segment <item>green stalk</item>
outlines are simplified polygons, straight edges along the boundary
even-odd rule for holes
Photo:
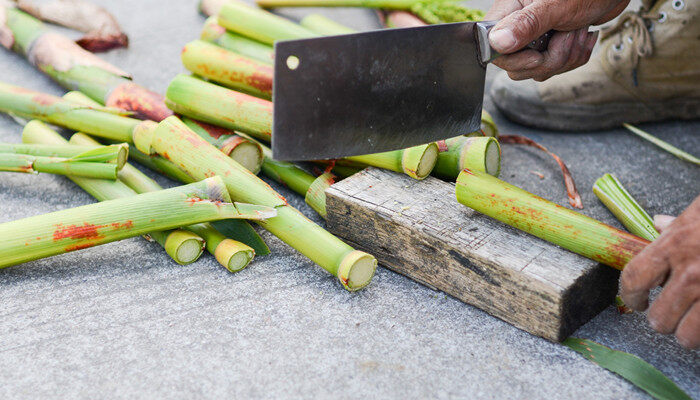
[[[185,227],[186,230],[192,232],[201,237],[204,241],[200,247],[200,253],[205,242],[207,250],[225,267],[231,272],[235,272],[245,267],[252,259],[255,253],[253,249],[242,243],[227,238],[219,232],[209,223],[202,223]],[[127,163],[118,178],[137,193],[144,193],[158,191],[163,189],[160,185],[137,169]],[[92,144],[97,143],[93,138],[81,133],[76,133],[70,138],[70,143],[83,144]],[[157,235],[149,234],[158,242],[167,245],[167,241],[168,237],[164,234]]]
[[[482,172],[465,170],[457,178],[456,195],[459,202],[481,213],[591,259],[621,270],[628,261],[644,249],[649,242],[645,240],[548,201]]]
[[[98,145],[89,145],[85,146],[71,145],[53,145],[31,144],[18,144],[0,143],[0,153],[10,153],[49,157],[73,158],[88,162],[110,162],[115,163],[120,170],[124,165],[128,157],[128,145],[124,144],[106,146]]]
[[[196,40],[185,45],[181,54],[182,63],[188,70],[197,75],[218,83],[229,88],[268,100],[272,99],[273,70],[271,65],[243,56],[207,42],[200,40]]]
[[[393,10],[401,10],[410,11],[418,16],[423,20],[431,24],[445,23],[467,21],[474,21],[483,19],[484,14],[481,10],[468,8],[461,5],[458,1],[452,0],[364,0],[257,0],[257,4],[264,8],[287,7],[360,7]]]
[[[72,159],[55,157],[47,157],[22,154],[4,153],[0,153],[0,171],[18,172],[25,173],[37,173],[41,172],[61,175],[85,177],[100,179],[109,179],[113,180],[117,179],[118,168],[117,164],[93,162],[76,161]]]
[[[198,7],[200,12],[206,16],[214,16],[219,14],[221,7],[230,0],[200,0]]]
[[[274,61],[274,51],[272,47],[268,45],[228,31],[218,23],[218,17],[211,17],[206,20],[200,36],[201,40],[214,44],[228,50],[268,64],[272,65]]]
[[[213,125],[206,124],[183,116],[182,120],[187,126],[201,137],[253,173],[257,174],[260,170],[263,160],[263,151],[260,144],[249,139]]]
[[[592,362],[624,378],[656,399],[671,400],[691,400],[691,398],[672,381],[657,369],[643,360],[631,354],[614,350],[590,340],[569,337],[562,343]]]
[[[249,204],[233,204],[220,177],[212,177],[195,183],[170,189],[106,201],[0,224],[0,236],[5,239],[0,249],[0,268],[18,264],[46,257],[145,234],[150,231],[176,228],[180,226],[221,219],[234,218],[261,219],[275,216],[275,212],[273,208]]]
[[[335,182],[335,176],[329,173],[325,173],[317,177],[315,177],[306,171],[292,163],[284,161],[280,161],[272,159],[272,150],[261,144],[265,156],[261,171],[268,177],[287,187],[298,194],[304,196],[305,202],[324,218],[327,216],[326,207],[326,203],[325,190]]]
[[[191,263],[197,260],[202,253],[203,239],[190,231],[174,230],[149,232],[146,236],[156,240],[166,251],[169,256],[176,262],[182,265]],[[76,184],[99,201],[103,201],[132,196],[137,194],[134,190],[126,185],[120,180],[113,181],[70,176],[69,178]],[[22,135],[22,140],[27,143],[43,143],[49,145],[66,145],[67,141],[59,134],[40,121],[34,120],[25,125]]]
[[[287,19],[235,0],[230,0],[221,7],[218,17],[218,23],[222,26],[231,31],[269,45],[273,45],[276,40],[286,40],[306,38],[318,36],[317,34]]]
[[[187,229],[203,237],[206,242],[206,247],[210,254],[214,255],[217,261],[231,272],[237,272],[245,268],[251,262],[255,255],[254,249],[244,243],[227,238],[213,227],[211,224],[197,224],[188,226]]]
[[[176,117],[170,117],[159,124],[153,137],[152,149],[161,154],[168,154],[172,161],[181,166],[197,180],[214,175],[221,176],[233,198],[242,201],[252,201],[277,209],[278,216],[259,224],[264,228],[305,255],[339,279],[347,290],[358,290],[369,283],[376,267],[376,259],[370,255],[354,249],[312,222],[288,204],[286,200],[253,174],[198,136]]]
[[[356,156],[347,157],[338,161],[338,165],[353,166],[373,166],[405,174],[415,179],[421,180],[427,177],[433,169],[436,163],[439,152],[438,146],[435,142],[400,150]]]
[[[596,195],[601,201],[630,232],[645,239],[652,241],[659,236],[659,232],[654,228],[654,224],[652,219],[647,212],[643,209],[623,186],[616,177],[610,174],[606,174],[594,183],[593,190]]]
[[[648,141],[664,150],[685,161],[692,163],[696,165],[700,165],[700,159],[668,143],[630,124],[624,123],[623,126],[636,135]]]
[[[11,85],[0,82],[0,111],[17,114],[30,119],[37,119],[67,128],[88,133],[97,136],[122,142],[132,143],[132,134],[138,125],[149,121],[142,121],[114,114],[105,109],[99,109],[76,104],[61,98]]]
[[[432,172],[433,175],[445,179],[454,180],[464,168],[487,173],[496,177],[500,174],[501,158],[501,150],[497,140],[493,137],[469,137],[462,136],[444,140],[446,150],[439,153],[436,165]]]
[[[272,102],[241,93],[185,75],[178,75],[170,84],[166,93],[166,103],[176,113],[232,130],[240,131],[267,142],[271,141],[272,119]]]
[[[320,14],[309,14],[300,21],[300,25],[320,35],[335,35],[355,33],[356,31]]]
[[[27,58],[30,63],[49,76],[60,85],[69,90],[78,90],[86,94],[99,103],[131,111],[139,118],[160,120],[172,114],[165,106],[162,96],[132,82],[129,74],[101,59],[92,53],[85,50],[67,37],[50,31],[37,19],[15,8],[7,8],[7,28],[15,38],[13,50]]]

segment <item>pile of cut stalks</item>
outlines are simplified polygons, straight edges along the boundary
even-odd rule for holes
[[[620,270],[657,235],[650,218],[614,176],[607,174],[595,183],[594,192],[632,234],[612,227],[534,195],[498,179],[501,168],[501,143],[532,145],[550,154],[561,167],[571,207],[583,208],[567,165],[544,147],[523,136],[500,135],[489,113],[483,112],[481,130],[441,141],[389,152],[299,164],[274,160],[268,146],[272,137],[273,43],[282,40],[351,33],[352,29],[320,15],[309,15],[297,23],[236,0],[201,0],[200,11],[208,16],[199,39],[184,45],[181,62],[193,74],[175,76],[164,96],[137,84],[127,72],[108,63],[13,5],[0,5],[0,44],[23,57],[70,92],[58,97],[0,82],[0,109],[24,124],[21,144],[0,143],[0,171],[62,174],[95,198],[97,203],[0,224],[0,268],[136,236],[157,242],[178,265],[195,262],[205,250],[230,272],[241,271],[256,257],[271,252],[249,221],[256,223],[338,278],[344,288],[353,292],[370,284],[378,262],[372,255],[356,250],[308,219],[259,177],[259,173],[298,194],[322,217],[326,216],[325,190],[334,183],[370,166],[405,174],[419,181],[431,176],[455,183],[457,202],[572,251]],[[483,18],[482,12],[448,1],[384,0],[258,0],[261,7],[326,6],[376,7],[385,27],[410,27]],[[662,393],[678,394],[676,386],[650,365],[636,358],[628,369],[613,370],[657,397]],[[612,350],[588,341],[572,338],[566,344],[591,359],[604,354],[614,361],[631,355],[610,355]],[[128,162],[136,162],[183,185],[166,189]],[[660,376],[659,381],[635,378],[634,367]],[[73,133],[67,140],[57,129]]]

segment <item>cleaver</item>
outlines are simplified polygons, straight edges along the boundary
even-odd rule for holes
[[[396,29],[388,29],[352,34],[275,42],[272,145],[273,157],[278,160],[321,160],[396,150],[457,136],[479,130],[480,126],[487,63],[499,55],[489,46],[488,33],[496,22],[465,22]],[[544,51],[553,32],[549,32],[527,46],[539,51]]]

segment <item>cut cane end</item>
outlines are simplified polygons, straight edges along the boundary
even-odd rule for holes
[[[245,268],[255,256],[255,251],[250,247],[240,242],[230,239],[225,239],[215,248],[215,257],[219,263],[227,268],[231,272],[237,272]]]
[[[344,287],[350,291],[356,291],[361,289],[369,284],[376,270],[377,261],[374,256],[358,250],[354,250],[347,255],[342,261],[338,270],[338,278]]]
[[[197,260],[202,254],[205,244],[204,240],[197,235],[191,232],[183,230],[174,230],[167,238],[164,246],[167,253],[180,265],[187,265]]]

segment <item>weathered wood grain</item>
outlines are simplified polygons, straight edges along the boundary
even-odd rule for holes
[[[433,178],[417,181],[403,175],[379,169],[369,168],[327,189],[328,229],[358,247],[375,255],[382,265],[429,286],[443,291],[533,334],[555,341],[561,341],[581,325],[612,303],[617,289],[618,272],[477,213],[456,201],[454,185]]]

